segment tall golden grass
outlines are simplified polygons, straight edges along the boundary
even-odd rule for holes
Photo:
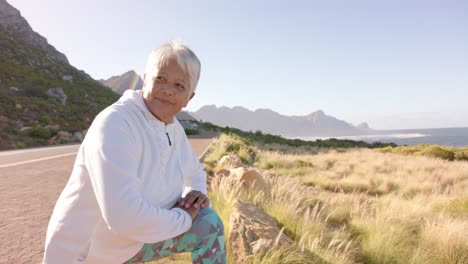
[[[238,197],[256,204],[276,220],[285,233],[295,241],[294,249],[276,248],[264,255],[253,258],[251,263],[320,263],[316,260],[332,263],[468,263],[468,161],[451,161],[421,156],[407,156],[390,153],[384,153],[367,149],[311,151],[309,155],[305,149],[297,151],[285,145],[278,151],[266,146],[251,144],[239,138],[222,135],[212,146],[211,154],[207,156],[206,168],[216,171],[216,161],[229,151],[243,155],[243,159],[262,171],[262,175],[272,186],[271,194],[267,196],[243,193],[224,178],[219,188],[209,194],[214,207],[220,214],[228,230],[229,215],[234,199]]]

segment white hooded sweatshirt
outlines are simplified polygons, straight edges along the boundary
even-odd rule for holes
[[[179,198],[192,190],[197,190],[206,194],[206,175],[186,136],[180,123],[174,118],[172,123],[167,125],[154,117],[145,104],[140,91],[127,90],[119,101],[103,110],[94,120],[80,148],[69,180],[56,204],[48,226],[45,244],[45,252],[43,262],[48,264],[79,263],[121,263],[131,258],[140,250],[144,243],[154,243],[174,237],[187,231],[192,223],[191,216],[182,209],[172,208]]]

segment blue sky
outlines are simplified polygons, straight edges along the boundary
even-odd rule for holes
[[[240,105],[249,109],[268,108],[286,115],[305,115],[320,109],[327,114],[354,124],[367,121],[371,127],[378,129],[449,127],[468,127],[468,1],[419,1],[413,0],[369,1],[163,1],[83,0],[79,1],[63,0],[6,0],[18,9],[36,31],[47,38],[56,48],[66,54],[72,65],[84,70],[96,79],[107,78],[133,69],[142,74],[147,57],[152,48],[173,39],[181,40],[191,46],[202,61],[202,74],[196,95],[189,105],[187,110],[196,110],[204,105],[211,104],[230,106]]]

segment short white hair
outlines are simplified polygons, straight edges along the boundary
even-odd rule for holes
[[[166,63],[172,58],[175,58],[178,64],[182,69],[189,77],[189,89],[191,90],[190,95],[195,91],[200,77],[201,65],[200,61],[195,54],[190,48],[178,41],[172,41],[172,42],[163,44],[158,48],[154,49],[150,54],[148,60],[145,71],[147,77],[151,78],[155,75],[157,68]]]

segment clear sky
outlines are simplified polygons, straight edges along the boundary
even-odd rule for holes
[[[195,98],[189,103],[188,110],[194,111],[207,104],[245,107],[249,109],[268,108],[285,115],[305,115],[320,109],[327,114],[354,124],[367,121],[372,128],[381,129],[449,127],[468,127],[468,0],[396,0],[380,1],[374,0],[270,1],[197,1],[63,0],[6,0],[20,11],[35,31],[47,38],[51,44],[66,55],[72,65],[87,72],[95,79],[106,79],[133,69],[142,75],[147,57],[151,49],[173,39],[182,40],[194,50],[202,62],[202,73]]]

